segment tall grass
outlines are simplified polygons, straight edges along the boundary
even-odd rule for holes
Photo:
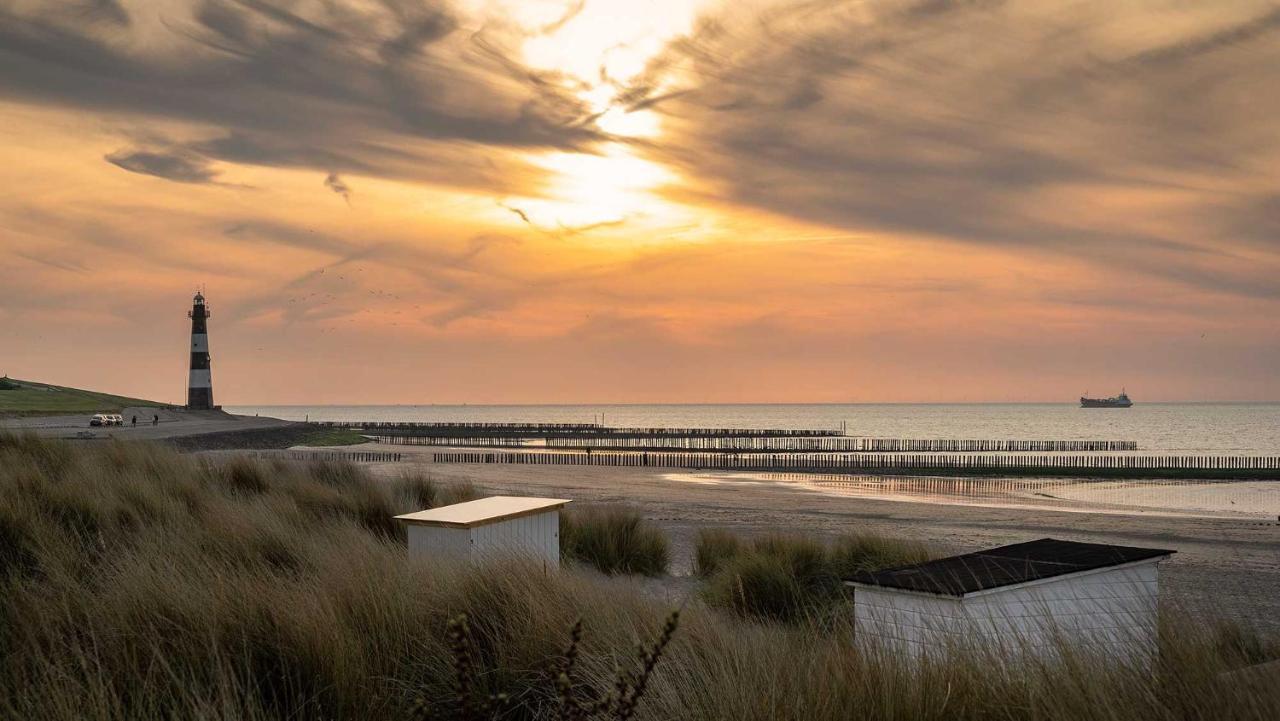
[[[879,569],[927,560],[931,552],[922,544],[863,533],[840,536],[829,547],[815,539],[802,536],[772,534],[745,541],[725,530],[713,529],[700,532],[695,549],[695,571],[707,580],[705,595],[708,602],[744,615],[774,620],[793,621],[830,616],[834,606],[848,598],[842,581],[857,571]]]
[[[426,478],[403,482],[373,480],[357,468],[258,461],[206,461],[143,445],[110,444],[71,447],[58,442],[0,436],[0,719],[408,719],[421,699],[444,699],[457,692],[448,621],[464,613],[469,620],[477,695],[511,699],[501,719],[559,718],[562,695],[554,669],[579,618],[584,620],[571,689],[580,699],[606,695],[671,610],[644,595],[638,582],[505,562],[469,569],[409,558],[398,536],[373,516],[419,509]],[[847,615],[836,615],[824,626],[748,621],[691,602],[631,718],[754,721],[876,719],[1091,719],[1149,721],[1280,718],[1280,689],[1222,681],[1221,673],[1243,663],[1237,652],[1223,649],[1205,619],[1175,619],[1163,635],[1161,660],[1152,670],[1125,662],[1004,664],[953,656],[911,664],[887,654],[864,652],[852,643]]]
[[[666,573],[670,562],[669,542],[664,533],[646,521],[635,511],[619,507],[572,508],[560,513],[560,531],[561,553],[564,558],[584,562],[607,574],[639,574],[654,576]]]
[[[738,536],[727,530],[715,528],[708,528],[699,530],[695,546],[694,571],[700,577],[705,578],[709,577],[725,564],[740,553],[742,545]]]

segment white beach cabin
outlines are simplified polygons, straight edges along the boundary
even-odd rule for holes
[[[939,652],[951,644],[998,648],[1013,655],[1055,653],[1065,643],[1076,648],[1143,662],[1155,658],[1159,563],[1175,551],[1076,542],[1047,538],[883,571],[858,573],[846,583],[854,588],[855,632],[858,642],[916,657]]]
[[[474,562],[486,556],[505,555],[522,555],[543,560],[548,568],[558,568],[560,558],[559,543],[559,509],[571,502],[567,499],[501,496],[495,496],[395,517],[407,525],[408,548],[410,555]]]

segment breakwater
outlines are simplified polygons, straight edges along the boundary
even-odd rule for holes
[[[243,453],[266,458],[286,458],[291,460],[308,461],[343,461],[372,463],[401,462],[403,455],[397,452],[371,451],[308,450],[256,450]]]
[[[899,439],[856,437],[813,437],[791,438],[761,437],[717,437],[703,438],[674,437],[664,438],[547,438],[547,447],[571,449],[595,449],[662,451],[671,450],[738,452],[946,452],[954,453],[1025,452],[1041,453],[1064,452],[1117,452],[1138,450],[1136,441],[1098,440],[1012,440],[990,439]]]
[[[1280,456],[1179,456],[1004,454],[883,453],[801,454],[762,453],[742,454],[682,452],[623,452],[455,451],[429,454],[434,463],[465,463],[675,468],[699,470],[927,475],[1053,476],[1057,477],[1118,478],[1275,479],[1280,481]]]
[[[508,423],[327,421],[313,421],[312,425],[353,430],[370,435],[386,437],[474,438],[634,438],[763,437],[784,438],[807,437],[834,437],[843,435],[840,430],[816,429],[683,428],[661,427],[616,427],[585,423]]]
[[[476,437],[472,438],[382,435],[374,435],[364,434],[378,443],[388,445],[413,446],[485,447],[502,448],[520,448],[533,445],[536,440],[519,437]],[[575,447],[571,444],[567,447]]]

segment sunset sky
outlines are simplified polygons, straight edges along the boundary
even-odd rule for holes
[[[819,1],[575,0],[0,0],[0,374],[177,402],[185,398],[190,299],[199,286],[209,298],[214,397],[222,404],[356,403],[1060,401],[1127,390],[1138,400],[1280,400],[1280,3],[1230,0]]]

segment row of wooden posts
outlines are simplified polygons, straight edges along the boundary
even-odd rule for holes
[[[431,460],[436,463],[460,463],[655,467],[710,470],[840,473],[953,473],[963,475],[1032,475],[1084,477],[1131,477],[1231,479],[1238,478],[1280,479],[1280,456],[1146,456],[1076,455],[910,454],[888,453],[856,454],[784,454],[764,453],[744,454],[669,452],[618,452],[580,453],[523,451],[459,451],[431,453]]]
[[[755,438],[732,437],[728,438],[668,438],[546,439],[547,447],[640,450],[689,450],[751,452],[781,451],[788,452],[1096,452],[1133,451],[1138,449],[1136,441],[1094,440],[909,439],[850,437],[824,438]]]
[[[502,448],[520,448],[532,445],[529,439],[518,437],[437,437],[415,436],[381,435],[368,435],[378,443],[388,445],[413,446],[489,447]]]
[[[841,430],[805,429],[683,428],[647,427],[615,427],[592,424],[516,423],[456,423],[351,421],[313,421],[313,425],[356,430],[379,436],[406,436],[448,438],[622,438],[717,437],[764,437],[785,438],[842,436]]]
[[[1136,441],[1078,440],[959,440],[951,439],[895,439],[846,437],[824,438],[728,437],[679,438],[580,438],[545,438],[545,447],[570,450],[699,451],[752,453],[761,452],[1113,452],[1138,450]],[[379,443],[393,445],[519,448],[529,446],[533,439],[514,437],[448,437],[371,435]]]
[[[398,452],[344,451],[308,451],[294,450],[289,452],[289,459],[310,461],[319,460],[326,460],[376,463],[381,462],[398,462],[402,460],[402,454]]]

